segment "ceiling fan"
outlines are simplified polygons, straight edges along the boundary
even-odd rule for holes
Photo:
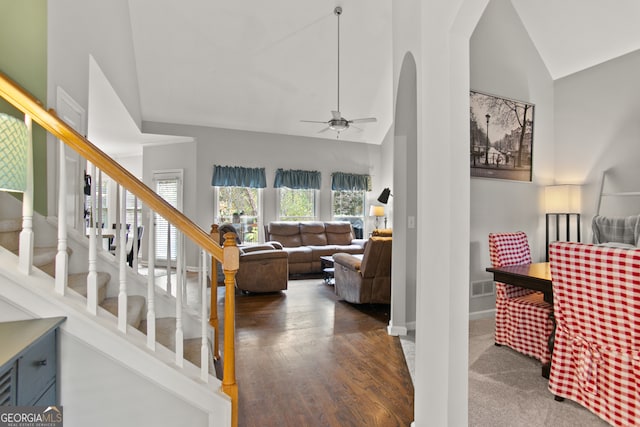
[[[340,108],[340,16],[342,13],[342,8],[338,6],[333,10],[338,19],[337,32],[337,81],[337,109],[332,111],[331,110],[332,117],[330,120],[326,121],[301,120],[301,122],[314,123],[320,123],[327,124],[327,127],[318,132],[324,132],[330,129],[335,131],[338,133],[337,137],[339,137],[339,133],[349,128],[351,124],[356,123],[376,122],[378,120],[373,117],[348,120],[341,115]]]

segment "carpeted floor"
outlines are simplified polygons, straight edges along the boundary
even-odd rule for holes
[[[556,402],[547,388],[547,381],[540,374],[540,363],[536,360],[520,354],[506,347],[496,347],[493,340],[494,318],[470,321],[469,326],[469,426],[482,427],[571,427],[575,426],[586,427],[607,426],[608,424],[587,410],[572,401]],[[405,337],[401,337],[401,341],[409,369],[413,377],[415,371],[414,332]]]

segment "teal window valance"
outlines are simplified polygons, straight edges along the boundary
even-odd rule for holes
[[[227,186],[257,188],[266,188],[266,179],[265,168],[251,168],[228,166],[224,166],[214,165],[212,181],[212,186]]]
[[[321,187],[321,174],[319,171],[289,170],[277,169],[274,182],[274,188],[286,187],[292,189],[312,189],[319,190]]]
[[[362,174],[352,174],[340,172],[334,172],[332,175],[332,190],[337,191],[354,191],[358,190],[363,191],[371,191],[371,179],[370,175]]]

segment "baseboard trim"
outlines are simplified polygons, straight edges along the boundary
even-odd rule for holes
[[[469,320],[475,320],[487,318],[495,317],[495,313],[496,311],[495,309],[492,309],[488,310],[480,311],[469,313]]]
[[[392,336],[402,336],[407,335],[407,328],[403,326],[394,326],[390,324],[387,327],[387,333]]]

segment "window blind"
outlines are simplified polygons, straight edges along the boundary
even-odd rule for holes
[[[176,241],[177,235],[175,227],[171,227],[169,233],[169,224],[167,220],[156,214],[156,223],[155,227],[156,241],[155,255],[157,260],[167,260],[167,246],[170,242],[170,260],[176,260]],[[172,206],[178,208],[178,202],[180,179],[177,177],[165,178],[156,179],[156,193],[165,200]]]

